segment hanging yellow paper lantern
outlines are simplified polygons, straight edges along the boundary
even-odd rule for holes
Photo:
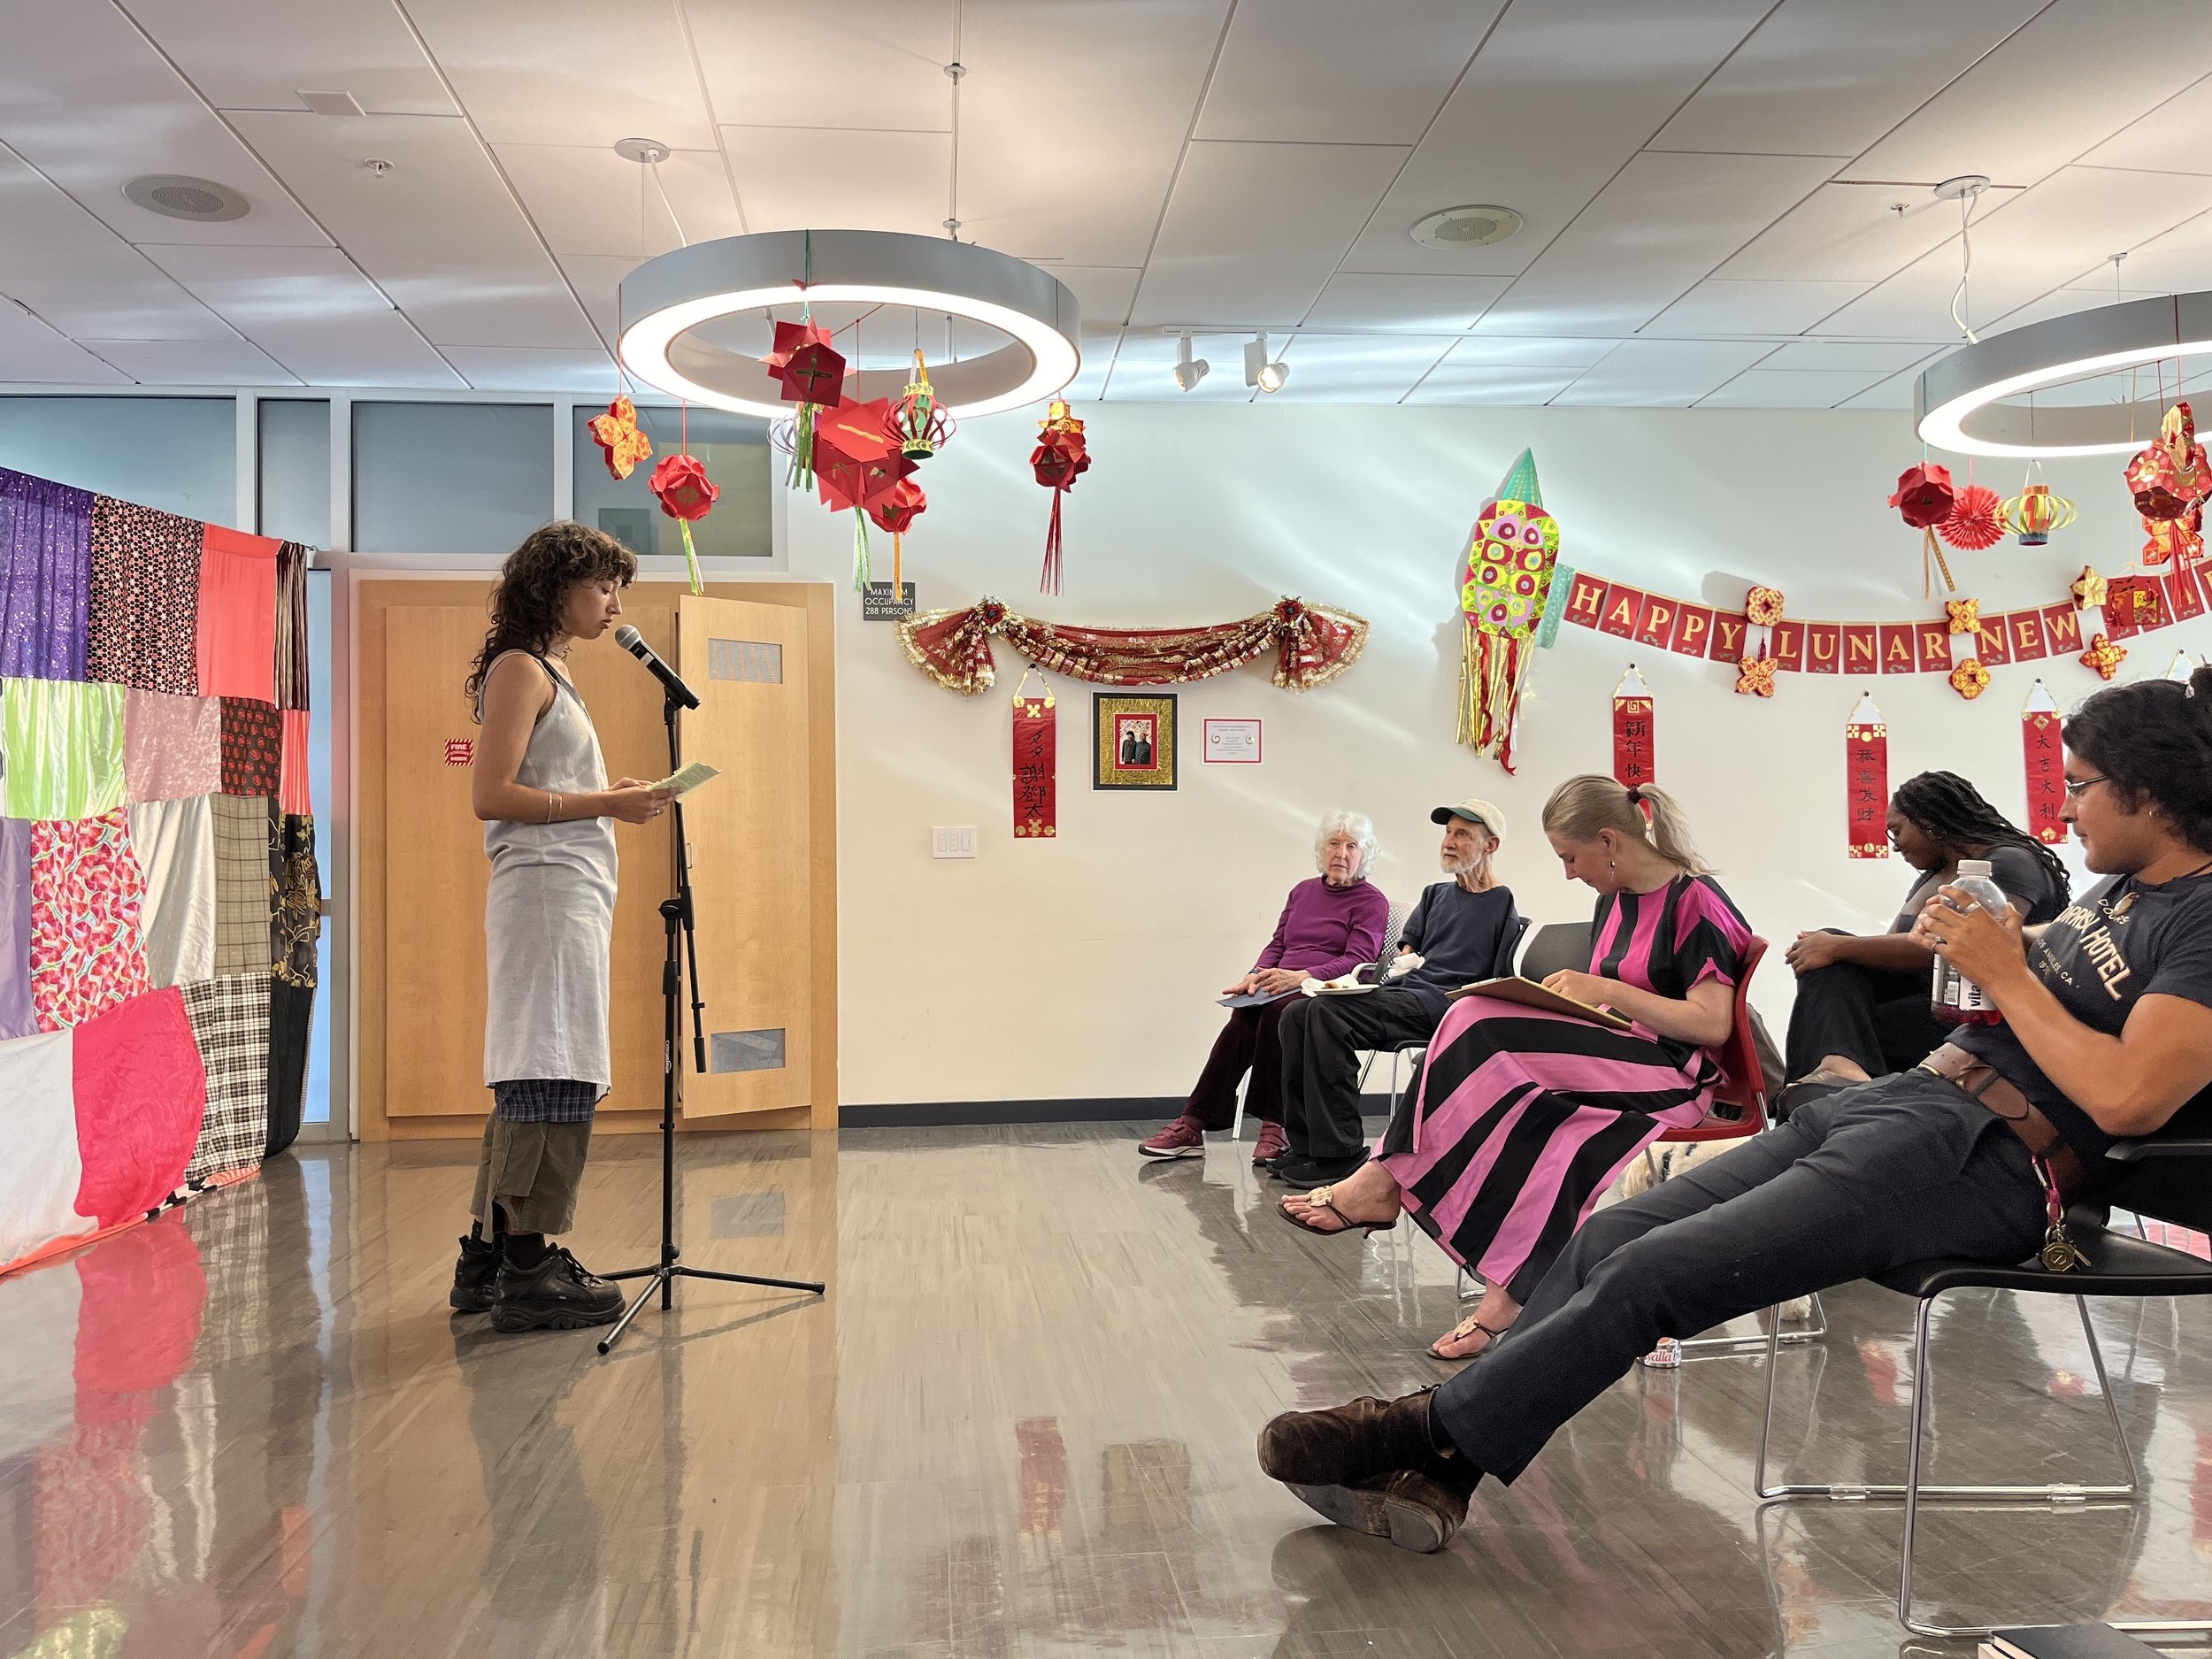
[[[2047,544],[2051,533],[2069,527],[2078,515],[2075,503],[2067,498],[2052,494],[2047,484],[2037,483],[2025,486],[2022,494],[2003,503],[2004,526],[2016,535],[2019,546],[2039,546]]]

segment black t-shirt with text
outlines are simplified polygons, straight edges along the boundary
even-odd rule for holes
[[[2140,996],[2172,995],[2212,1008],[2212,873],[2146,885],[2129,876],[2108,879],[2062,912],[2029,949],[2028,964],[2070,1015],[2099,1032],[2118,1035]],[[1959,1030],[1949,1040],[1981,1057],[2045,1112],[2096,1174],[2104,1175],[2103,1155],[2116,1141],[2053,1086],[2008,1025]],[[2212,1135],[2212,1087],[2188,1101],[2160,1133],[2187,1138]]]

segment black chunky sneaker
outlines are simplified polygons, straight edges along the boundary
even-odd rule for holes
[[[475,1313],[488,1311],[494,1305],[495,1286],[500,1264],[500,1254],[497,1246],[490,1240],[465,1236],[459,1240],[459,1249],[449,1304],[458,1311]]]
[[[590,1274],[565,1248],[554,1247],[535,1267],[524,1269],[510,1260],[500,1264],[492,1306],[492,1328],[509,1333],[543,1329],[574,1329],[610,1323],[620,1317],[625,1302],[617,1285]]]

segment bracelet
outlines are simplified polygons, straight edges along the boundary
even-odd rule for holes
[[[554,821],[561,798],[558,794],[549,794],[548,809],[545,822],[549,825]]]

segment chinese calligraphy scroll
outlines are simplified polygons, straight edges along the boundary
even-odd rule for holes
[[[2062,720],[2051,695],[2039,679],[2022,714],[2024,765],[2027,809],[2026,828],[2046,845],[2056,845],[2067,840],[2067,829],[2059,814],[2063,802]]]
[[[1847,816],[1848,856],[1853,858],[1886,858],[1891,851],[1886,826],[1888,800],[1886,728],[1870,695],[1863,696],[1847,724]]]
[[[1655,705],[1647,686],[1632,664],[1617,685],[1612,699],[1614,777],[1624,786],[1631,787],[1655,781],[1654,728]],[[1629,690],[1632,679],[1635,683],[1635,691]]]
[[[1056,838],[1056,706],[1048,681],[1042,697],[1024,696],[1028,676],[1026,670],[1012,700],[1012,781],[1014,833],[1018,839]]]

